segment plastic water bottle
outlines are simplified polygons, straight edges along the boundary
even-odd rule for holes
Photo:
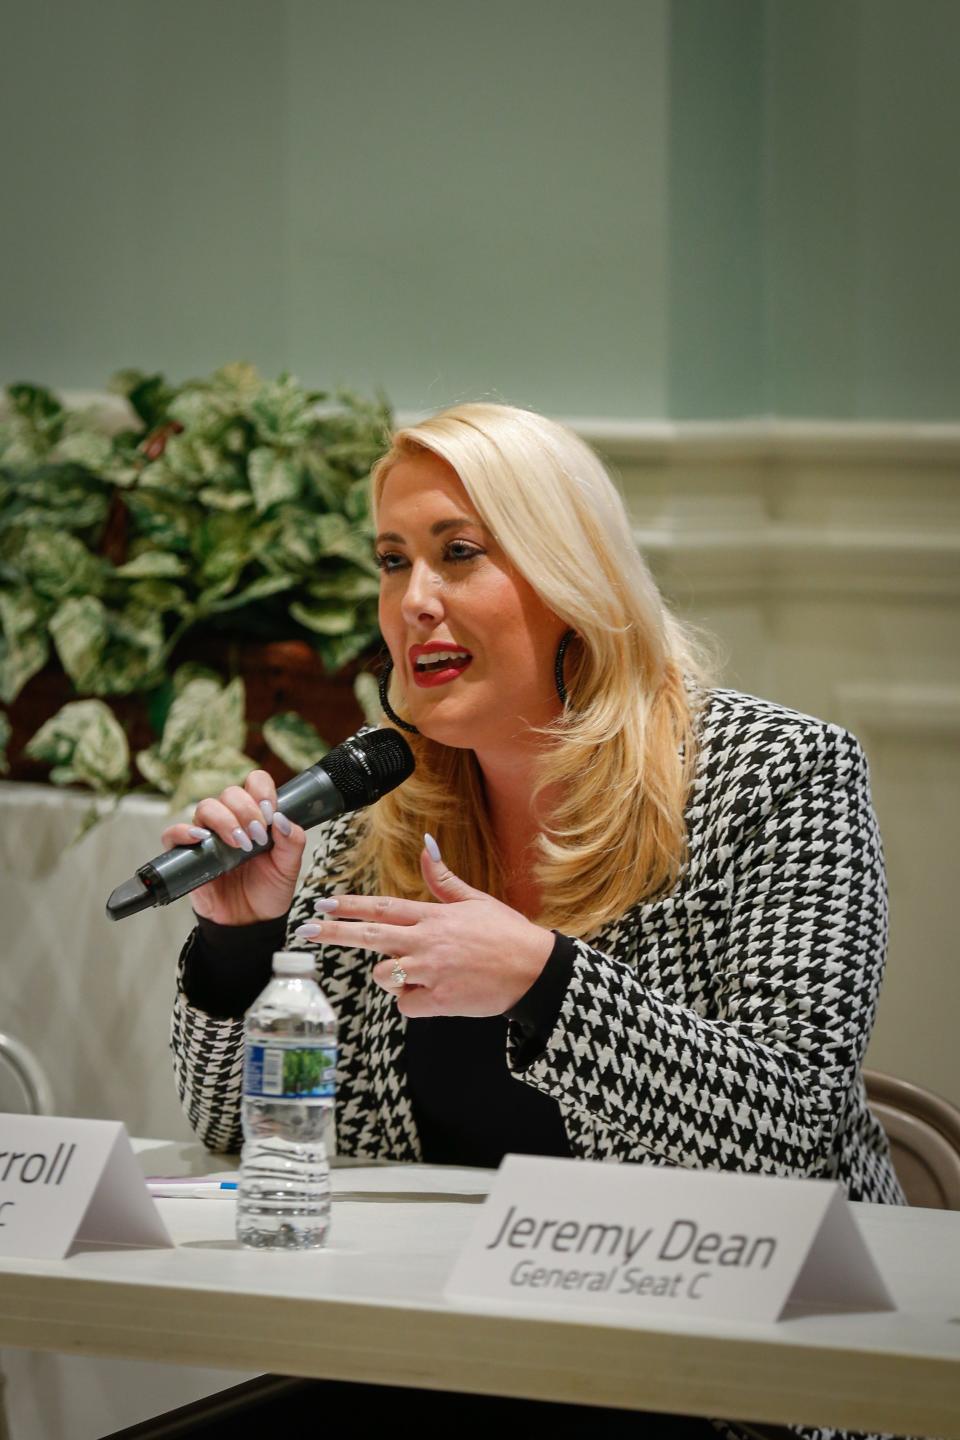
[[[244,1139],[237,1196],[237,1239],[248,1247],[298,1250],[321,1247],[326,1241],[330,1214],[330,1180],[326,1138],[333,1111],[336,1055],[336,1015],[314,978],[314,956],[295,952],[279,952],[273,956],[273,979],[246,1013],[242,1119]]]

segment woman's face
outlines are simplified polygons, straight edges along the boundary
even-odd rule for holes
[[[400,712],[424,734],[440,743],[492,753],[521,741],[530,726],[544,726],[561,712],[553,681],[554,654],[566,627],[511,565],[493,536],[485,529],[452,466],[426,450],[397,461],[386,477],[378,510],[376,552],[381,574],[379,620],[405,701]]]

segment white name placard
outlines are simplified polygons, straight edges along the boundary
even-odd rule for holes
[[[767,1321],[778,1319],[788,1301],[826,1308],[893,1309],[895,1305],[868,1251],[838,1182],[510,1155],[505,1158],[471,1236],[450,1277],[445,1293],[452,1298],[615,1312],[621,1319],[652,1314],[695,1314]]]
[[[62,1258],[76,1241],[148,1247],[172,1246],[171,1238],[147,1189],[123,1124],[115,1122],[0,1113],[0,1255],[36,1258]]]

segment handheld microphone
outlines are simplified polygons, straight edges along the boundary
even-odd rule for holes
[[[327,820],[372,804],[407,779],[414,770],[414,759],[408,743],[394,730],[384,728],[361,733],[339,744],[320,761],[286,783],[277,792],[278,810],[305,829]],[[226,844],[215,834],[194,845],[175,847],[140,866],[134,877],[114,889],[106,903],[107,917],[116,921],[154,906],[165,905],[272,849],[273,837],[247,851]]]

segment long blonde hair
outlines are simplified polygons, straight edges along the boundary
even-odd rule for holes
[[[569,702],[562,717],[548,727],[537,764],[535,798],[548,790],[562,798],[541,815],[534,874],[543,902],[539,922],[572,935],[586,936],[636,903],[670,890],[686,856],[685,806],[695,759],[695,719],[690,682],[705,682],[705,670],[689,630],[669,613],[634,542],[623,501],[596,455],[568,428],[531,412],[496,403],[461,404],[397,432],[372,474],[375,512],[389,471],[399,459],[427,449],[452,465],[481,519],[516,569],[577,636],[570,644],[566,668]],[[418,865],[424,830],[436,836],[447,865],[469,884],[502,898],[504,881],[485,801],[482,776],[473,751],[445,746],[421,736],[408,736],[416,758],[415,775],[365,813],[359,840],[340,871],[341,877],[374,885],[378,893],[429,900]],[[402,715],[404,702],[394,695],[390,702]]]

